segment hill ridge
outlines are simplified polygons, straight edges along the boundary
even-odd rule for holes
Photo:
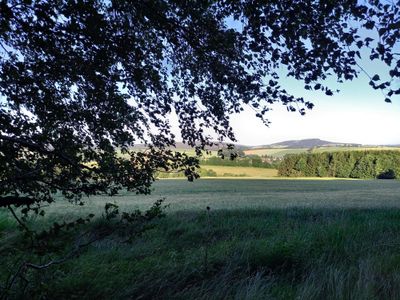
[[[265,145],[256,146],[252,147],[253,149],[266,148],[284,148],[288,149],[293,148],[303,148],[324,147],[338,147],[343,146],[343,147],[347,146],[348,147],[358,147],[362,146],[361,144],[351,143],[337,142],[333,142],[316,138],[308,138],[310,139],[288,140],[284,141]]]

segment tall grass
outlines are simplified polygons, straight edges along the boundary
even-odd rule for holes
[[[135,299],[400,299],[400,216],[398,196],[399,183],[385,183],[362,181],[349,182],[323,181],[227,181],[209,180],[190,185],[183,181],[162,181],[156,187],[155,192],[175,197],[167,217],[158,221],[156,227],[146,232],[131,244],[120,243],[125,238],[115,235],[95,243],[78,257],[58,266],[39,272],[30,272],[28,278],[31,283],[28,290],[30,298]],[[2,246],[7,234],[7,248],[0,246],[0,282],[12,268],[14,261],[21,255],[44,261],[51,257],[35,257],[25,251],[18,236],[10,237],[12,224],[7,221],[5,235],[0,236]],[[230,203],[217,197],[224,195],[228,197],[232,184],[245,193],[251,189],[260,199],[256,201],[248,194],[248,201],[232,191]],[[120,197],[123,202],[129,198],[140,207],[148,205],[153,198],[126,194]],[[60,205],[44,219],[47,223],[57,214],[62,215],[67,211]],[[207,189],[209,194],[214,194],[215,205],[210,204],[209,198],[202,200],[206,195]],[[104,202],[101,198],[90,200],[94,208]],[[321,200],[325,192],[332,206]],[[300,200],[308,194],[308,207]],[[191,193],[193,201],[184,203]],[[261,201],[261,190],[267,196]],[[356,191],[365,193],[356,198]],[[206,205],[211,205],[211,211],[207,212]],[[23,296],[17,292],[12,297]],[[209,190],[213,185],[215,193]],[[63,255],[62,251],[53,255]]]

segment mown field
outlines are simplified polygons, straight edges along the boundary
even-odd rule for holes
[[[202,165],[201,167],[202,169],[211,170],[215,172],[218,177],[248,177],[265,178],[269,178],[278,176],[278,171],[275,169],[262,168],[248,167],[238,167],[224,166]]]
[[[129,299],[400,299],[400,182],[392,180],[303,180],[204,179],[190,183],[184,180],[159,180],[154,186],[153,194],[148,196],[125,193],[113,198],[99,196],[88,199],[85,206],[79,207],[60,202],[49,209],[44,219],[49,224],[57,215],[68,219],[95,211],[99,216],[106,201],[116,201],[122,210],[144,209],[161,197],[166,197],[167,216],[154,223],[155,227],[129,244],[121,243],[126,237],[116,235],[94,243],[77,257],[44,270],[28,272],[26,280],[30,282],[24,291],[31,293],[29,298]],[[68,252],[68,246],[49,257],[38,257],[24,250],[21,236],[16,232],[14,223],[5,211],[0,212],[0,285],[21,259],[38,260],[42,263]],[[10,298],[21,296],[22,288],[9,293]],[[31,221],[38,225],[40,218]],[[103,223],[100,217],[95,223]]]
[[[214,165],[201,165],[199,172],[202,178],[235,178],[239,177],[244,178],[258,178],[260,179],[273,178],[278,176],[278,169],[267,168],[245,167],[224,166]],[[161,179],[170,178],[168,179],[177,178],[186,179],[183,172],[177,173],[172,172],[170,173],[159,173],[157,177]]]
[[[283,149],[281,148],[261,148],[259,149],[252,149],[244,150],[244,153],[247,155],[269,156],[280,158],[284,158],[283,157],[288,154],[293,154],[304,153],[308,151],[310,149],[306,148]]]

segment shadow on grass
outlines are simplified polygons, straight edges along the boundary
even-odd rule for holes
[[[126,238],[116,235],[95,243],[78,257],[59,266],[55,266],[42,272],[31,272],[28,278],[32,283],[26,291],[49,298],[67,298],[71,297],[107,299],[111,297],[152,299],[157,298],[202,299],[263,299],[267,298],[286,299],[366,299],[370,298],[395,299],[400,297],[400,209],[333,209],[289,208],[285,209],[195,210],[177,211],[156,222],[156,226],[129,244],[120,244]],[[12,266],[13,256],[1,254],[1,266]],[[36,290],[35,286],[46,283],[46,289]],[[100,219],[93,225],[102,223]],[[18,252],[23,255],[23,248]]]

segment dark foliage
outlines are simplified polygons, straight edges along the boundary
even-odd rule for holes
[[[99,218],[92,226],[84,226],[95,216],[91,214],[85,218],[79,218],[72,222],[60,224],[56,222],[46,231],[39,232],[31,231],[25,231],[25,235],[30,235],[31,244],[27,247],[26,238],[12,241],[13,253],[7,254],[13,257],[14,264],[10,269],[2,271],[6,278],[4,282],[0,282],[0,299],[39,299],[46,298],[46,294],[56,279],[54,273],[48,277],[46,270],[63,264],[74,258],[78,257],[94,243],[112,239],[120,244],[132,243],[134,239],[140,236],[150,229],[155,227],[155,221],[165,216],[165,210],[164,199],[159,199],[146,211],[135,210],[131,212],[121,212],[118,205],[114,203],[106,203],[103,218]]]
[[[378,179],[395,179],[396,177],[396,172],[392,169],[388,169],[388,170],[381,172],[383,173],[378,174]]]
[[[310,177],[327,177],[352,178],[359,178],[370,179],[374,178],[383,179],[392,179],[399,178],[400,174],[400,151],[389,151],[344,151],[328,153],[329,152],[317,153],[309,153],[286,155],[279,167],[279,175],[291,177],[301,176]]]
[[[230,114],[243,111],[243,106],[249,106],[267,123],[265,115],[272,103],[279,102],[292,111],[298,110],[302,114],[314,105],[309,101],[288,93],[282,85],[285,75],[304,82],[304,89],[321,91],[328,95],[335,93],[323,82],[331,73],[338,81],[351,80],[362,71],[357,62],[362,49],[369,51],[371,60],[382,60],[390,69],[390,82],[382,81],[378,75],[371,76],[371,87],[384,91],[386,102],[400,93],[395,81],[400,75],[400,64],[395,50],[400,36],[399,3],[390,2],[345,0],[335,1],[286,1],[210,0],[181,1],[149,0],[145,1],[65,0],[1,0],[0,8],[0,207],[12,204],[32,206],[44,202],[52,202],[54,193],[61,191],[67,199],[80,202],[81,196],[102,193],[113,195],[123,188],[141,193],[147,193],[157,170],[182,170],[191,181],[196,177],[197,159],[168,150],[175,140],[168,119],[169,113],[175,112],[178,116],[183,142],[197,148],[197,153],[211,144],[211,132],[220,140],[235,140],[229,120]],[[148,151],[136,152],[131,149],[137,142],[148,145]],[[241,23],[239,30],[228,26],[228,18]],[[367,34],[359,34],[359,30],[366,30]],[[377,32],[379,39],[373,39]]]

